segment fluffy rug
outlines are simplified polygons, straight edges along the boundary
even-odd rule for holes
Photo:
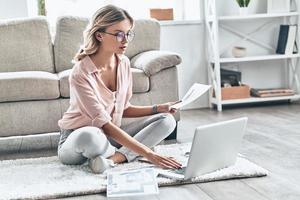
[[[87,165],[75,166],[68,166],[61,164],[56,156],[52,157],[36,158],[30,159],[10,160],[0,161],[0,187],[1,195],[0,199],[45,199],[63,197],[87,194],[93,194],[107,191],[106,190],[106,177],[102,174],[98,175],[92,174]],[[157,178],[159,186],[186,184],[187,183],[196,183],[221,180],[236,178],[244,178],[265,176],[268,172],[264,169],[249,161],[243,157],[239,156],[235,165],[212,173],[197,177],[189,181],[178,181],[158,176]],[[155,150],[169,156],[174,156],[183,155],[190,147],[190,143],[184,144],[177,144],[158,146]],[[142,167],[149,167],[150,164],[138,162],[134,162],[118,165],[111,170],[123,170],[134,169]]]

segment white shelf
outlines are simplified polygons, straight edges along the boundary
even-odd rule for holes
[[[220,58],[219,62],[222,63],[227,63],[244,62],[256,61],[271,60],[285,59],[290,58],[296,58],[300,57],[300,54],[292,54],[288,55],[284,54],[275,54],[273,55],[255,56],[244,57],[240,58]],[[213,64],[216,61],[212,61]]]
[[[240,16],[242,15],[230,16],[222,16],[218,17],[219,21],[228,21],[235,20],[233,21],[239,20],[256,19],[269,18],[284,17],[288,17],[297,16],[300,14],[297,12],[290,12],[288,13],[273,13],[255,14],[248,15]]]
[[[247,103],[264,102],[276,101],[285,100],[293,100],[300,99],[300,95],[298,94],[296,95],[288,96],[270,97],[254,97],[241,99],[223,100],[221,102],[222,105],[238,104]],[[212,98],[212,102],[213,104],[217,104],[217,102],[216,98]]]
[[[272,26],[275,30],[274,24],[279,27],[283,23],[289,24],[294,23],[299,25],[300,16],[300,12],[297,6],[296,6],[294,11],[279,13],[262,13],[243,15],[218,15],[217,8],[217,0],[204,0],[206,34],[210,36],[206,41],[207,52],[209,65],[208,66],[208,75],[210,84],[214,85],[216,94],[222,96],[220,71],[221,67],[229,63],[255,62],[268,61],[277,61],[278,65],[282,64],[289,69],[287,71],[284,75],[288,78],[287,82],[292,83],[287,87],[295,89],[296,95],[290,96],[271,97],[265,98],[257,98],[253,97],[245,99],[221,100],[210,96],[211,102],[212,103],[217,105],[217,110],[222,112],[222,105],[231,104],[237,104],[257,102],[262,102],[286,100],[300,99],[300,79],[297,72],[297,64],[300,59],[300,52],[295,54],[276,54],[273,49],[276,44],[271,45],[265,41],[260,39],[256,39],[253,35],[268,27]],[[237,37],[235,42],[227,40],[227,43],[231,42],[230,46],[241,41],[248,41],[263,48],[271,50],[272,54],[264,55],[251,55],[239,58],[231,57],[222,57],[219,55],[223,55],[223,49],[226,44],[226,39],[222,44],[222,41],[227,35],[219,31],[221,28]],[[269,37],[274,37],[274,33],[269,32]],[[297,43],[299,43],[299,34],[297,34],[296,39]],[[263,24],[257,22],[260,20],[265,20]],[[299,4],[300,0],[295,0],[295,4]],[[250,25],[249,29],[245,29],[248,23]],[[225,26],[227,23],[233,24],[230,26]],[[245,27],[239,27],[242,22]],[[278,61],[287,61],[283,63]],[[255,70],[255,64],[252,69]],[[232,23],[234,22],[240,22],[238,23]]]

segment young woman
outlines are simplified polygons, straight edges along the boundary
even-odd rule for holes
[[[106,169],[116,163],[129,162],[135,159],[139,155],[146,157],[149,161],[156,165],[166,168],[179,168],[181,165],[173,159],[159,155],[150,149],[164,139],[174,130],[176,123],[172,115],[176,110],[170,108],[171,102],[152,106],[135,106],[130,104],[129,101],[132,95],[132,76],[130,70],[130,61],[124,54],[129,42],[133,39],[134,35],[132,30],[134,21],[130,15],[124,10],[115,6],[110,5],[101,8],[95,13],[85,31],[84,32],[84,43],[83,47],[75,57],[76,63],[69,78],[70,88],[70,106],[58,123],[61,129],[61,133],[58,150],[58,155],[61,162],[65,164],[81,164],[88,160],[91,170],[95,173],[101,173]],[[148,116],[125,126],[121,125],[121,121],[122,117],[142,117]]]

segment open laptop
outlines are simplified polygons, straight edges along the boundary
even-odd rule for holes
[[[247,117],[244,117],[235,119],[211,124],[199,127],[196,128],[191,148],[186,166],[181,169],[177,170],[160,170],[157,172],[163,176],[175,179],[186,180],[223,168],[227,167],[231,165],[235,164],[237,157],[238,152],[245,130],[247,122]]]

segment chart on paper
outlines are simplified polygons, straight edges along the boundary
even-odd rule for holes
[[[177,109],[182,108],[182,107],[187,105],[194,101],[208,91],[211,87],[211,85],[200,84],[198,83],[194,83],[192,86],[184,96],[179,102],[171,106],[171,110],[172,108]]]

